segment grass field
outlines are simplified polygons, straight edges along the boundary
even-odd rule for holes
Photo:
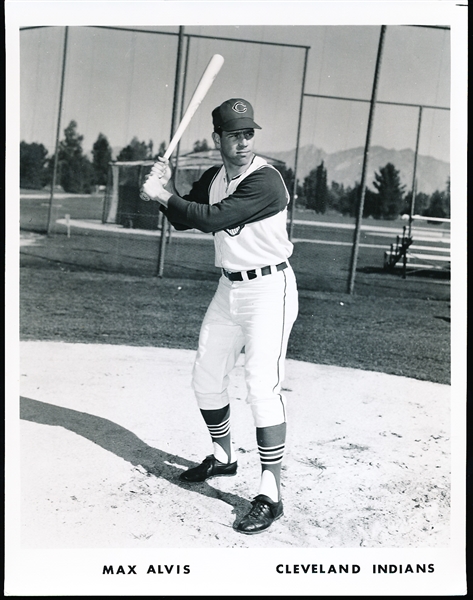
[[[202,280],[140,277],[114,273],[99,273],[43,261],[40,265],[21,267],[21,339],[135,345],[195,349],[201,320],[215,288],[215,283]],[[449,302],[423,299],[381,298],[373,296],[343,296],[333,293],[300,290],[300,312],[292,333],[287,357],[304,361],[378,371],[442,383],[450,383],[450,323]]]
[[[37,237],[34,245],[22,248],[23,254],[72,266],[87,268],[93,270],[154,277],[157,271],[159,247],[159,233],[134,229],[118,231],[93,231],[72,227],[71,237],[67,239],[65,225],[59,221],[69,214],[72,221],[79,220],[101,224],[103,195],[87,196],[74,196],[64,194],[55,199],[52,214],[52,233],[60,234],[49,238]],[[337,214],[317,215],[312,211],[297,209],[295,216],[294,237],[297,241],[291,261],[297,275],[300,288],[345,294],[348,283],[353,235],[354,220]],[[361,232],[355,285],[357,294],[368,295],[439,299],[449,300],[449,274],[445,272],[424,272],[414,273],[401,281],[399,274],[388,274],[383,270],[384,254],[402,231],[404,223],[400,221],[377,221],[366,219],[362,221],[365,229]],[[171,277],[215,280],[217,276],[213,263],[213,245],[211,236],[189,239],[173,232],[172,243],[166,246],[164,265],[164,277]],[[21,198],[20,213],[20,225],[23,232],[46,232],[49,198],[39,192],[24,192]],[[432,239],[442,235],[442,226],[430,226]],[[420,223],[423,229],[430,228],[426,223]],[[436,244],[432,241],[423,244]]]
[[[211,238],[180,238],[175,234],[166,248],[164,278],[155,277],[160,236],[131,231],[124,234],[73,230],[69,239],[61,227],[62,234],[47,236],[23,232],[20,259],[21,288],[20,293],[21,339],[135,345],[195,349],[201,320],[214,291],[219,274],[213,263],[213,246]],[[383,270],[383,239],[374,244],[370,233],[364,233],[358,261],[354,295],[346,294],[352,231],[307,227],[314,239],[296,243],[291,261],[297,277],[300,294],[300,313],[289,342],[288,357],[304,361],[378,371],[442,383],[450,383],[450,287],[448,279],[439,274],[409,275],[405,280],[398,274],[389,274]],[[23,229],[43,215],[36,199],[33,211],[22,203],[21,220]],[[73,199],[81,215],[90,214],[90,208]],[[89,199],[94,211],[99,212],[96,203]],[[307,231],[295,229],[295,236]],[[333,243],[337,235],[340,243]]]

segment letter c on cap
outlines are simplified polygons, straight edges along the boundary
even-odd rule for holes
[[[247,106],[243,103],[241,101],[237,101],[233,106],[232,108],[235,112],[240,113],[245,113],[247,110]]]

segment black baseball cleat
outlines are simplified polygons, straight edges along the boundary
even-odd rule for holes
[[[281,500],[277,502],[273,502],[270,498],[261,494],[253,499],[251,510],[242,519],[235,529],[241,533],[250,535],[262,532],[269,528],[272,523],[283,515],[283,504]]]
[[[202,482],[212,477],[219,476],[232,476],[236,474],[237,468],[237,462],[230,463],[226,464],[219,461],[212,455],[208,455],[199,466],[190,469],[180,474],[180,480],[186,482],[194,483],[195,482]]]

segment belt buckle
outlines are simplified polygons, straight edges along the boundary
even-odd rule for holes
[[[234,281],[243,281],[243,277],[241,272],[233,272],[229,271],[222,267],[222,272],[226,278],[233,282]]]

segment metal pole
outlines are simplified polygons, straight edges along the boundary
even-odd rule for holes
[[[180,115],[179,122],[181,121],[184,113],[184,106],[186,86],[187,79],[188,65],[191,38],[188,35],[187,40],[186,52],[184,64],[184,71],[183,76],[181,98],[180,111]],[[180,148],[180,140],[177,146],[175,154],[174,173],[174,178],[176,178],[178,168],[178,164]]]
[[[422,105],[411,103],[389,101],[377,100],[377,104],[382,105],[400,106],[417,108],[421,106],[426,109],[443,110],[449,111],[451,108],[440,106],[428,105],[422,104]],[[370,103],[370,100],[347,96],[338,96],[322,94],[306,93],[304,95],[307,97],[313,97],[318,98],[331,99],[343,101],[352,101],[366,103]]]
[[[301,95],[299,112],[297,136],[295,153],[294,170],[293,199],[291,204],[290,215],[289,238],[291,241],[293,237],[295,207],[297,195],[297,175],[298,159],[300,140],[301,125],[303,108],[303,104],[305,92],[305,85],[309,48],[306,46],[305,51],[304,66],[303,71]]]
[[[410,205],[409,226],[409,232],[408,234],[411,238],[412,226],[413,218],[415,210],[416,181],[416,175],[418,154],[420,134],[422,117],[422,106],[419,106],[418,126],[417,131],[416,145],[415,150],[413,170],[412,189],[412,196]]]
[[[366,176],[369,158],[370,140],[375,107],[376,103],[377,87],[386,27],[384,24],[381,28],[378,49],[374,78],[366,138],[360,188],[360,193],[354,237],[351,258],[349,277],[347,287],[347,292],[352,295],[354,288],[354,284],[359,245],[361,225],[365,196]]]
[[[181,123],[184,112],[184,106],[186,83],[188,66],[189,52],[190,42],[190,38],[191,37],[187,36],[186,54],[184,64],[180,106],[180,114],[179,121]],[[177,177],[179,166],[180,140],[174,154],[174,161],[173,176],[172,174],[175,190],[176,188]],[[167,222],[167,242],[171,243],[172,229],[171,223]]]
[[[170,139],[173,137],[178,119],[179,92],[182,56],[182,47],[184,36],[184,26],[179,26],[179,34],[177,55],[173,104]],[[157,270],[156,276],[163,277],[166,236],[166,232],[168,224],[167,219],[163,213],[162,218],[162,222]]]
[[[65,29],[63,51],[63,56],[61,80],[60,88],[59,101],[57,125],[55,145],[55,151],[51,189],[49,204],[47,226],[47,235],[51,234],[52,209],[54,200],[54,191],[56,184],[58,165],[59,143],[63,97],[65,74],[67,50],[68,30],[68,25]]]

